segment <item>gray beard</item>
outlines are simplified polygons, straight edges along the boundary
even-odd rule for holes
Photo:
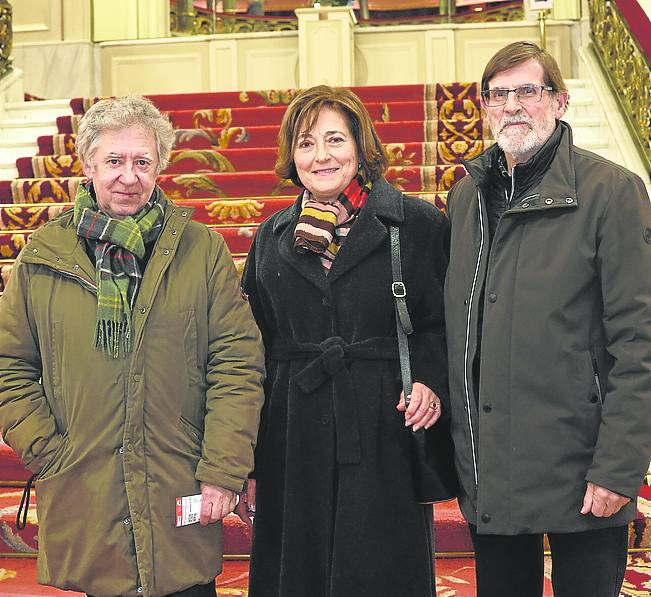
[[[554,132],[556,124],[555,118],[550,114],[551,118],[541,121],[532,120],[526,119],[531,129],[523,136],[512,137],[503,131],[498,131],[494,129],[501,128],[504,124],[506,119],[502,119],[495,127],[490,123],[492,133],[502,151],[516,159],[529,157],[538,151],[550,137]],[[521,116],[517,118],[512,120],[520,120]]]

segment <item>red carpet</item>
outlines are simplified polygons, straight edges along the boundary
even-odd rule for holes
[[[444,141],[450,144],[457,142],[476,142],[489,139],[489,130],[477,113],[477,118],[455,118],[426,121],[416,120],[397,122],[381,122],[374,125],[383,143],[431,142]],[[218,149],[254,147],[277,148],[278,125],[235,127],[207,127],[176,130],[176,149]],[[58,133],[54,135],[42,136],[38,138],[39,155],[61,155],[74,153],[75,133]]]
[[[212,145],[208,148],[175,149],[172,153],[170,163],[164,173],[169,174],[262,171],[272,171],[277,158],[277,149],[273,147],[229,148],[216,148]],[[391,166],[432,166],[446,164],[457,164],[460,156],[468,159],[482,152],[487,146],[487,142],[483,140],[462,142],[454,141],[390,143],[384,144]],[[83,167],[74,153],[64,153],[20,158],[16,162],[19,178],[42,178],[75,177],[83,176]]]
[[[37,494],[33,490],[26,527],[23,531],[16,531],[15,520],[22,493],[22,487],[0,487],[0,557],[15,555],[35,555],[38,547],[37,538],[38,521],[36,515]],[[444,556],[469,554],[473,549],[468,530],[455,501],[435,505],[434,516],[437,553]],[[635,551],[651,550],[651,487],[643,486],[638,503],[638,516],[629,528],[629,548]],[[247,555],[250,551],[251,536],[247,526],[234,515],[229,515],[224,522],[224,553],[235,556]],[[5,475],[7,471],[2,467],[0,474]]]
[[[42,586],[36,584],[35,561],[26,559],[6,559],[0,559],[0,597],[28,597],[37,596],[58,597],[83,595],[80,593],[70,592]],[[460,557],[458,558],[438,558],[436,562],[436,579],[437,597],[475,597],[474,572],[474,562],[472,558]],[[630,555],[623,588],[620,597],[649,597],[651,593],[651,555],[647,554]],[[221,597],[247,597],[248,569],[248,561],[231,561],[224,561],[223,573],[217,578],[217,594]],[[544,596],[549,597],[553,595],[550,582],[551,562],[548,556],[545,562],[545,573]]]
[[[231,92],[147,95],[161,111],[178,110],[180,105],[185,109],[195,110],[208,108],[249,107],[287,105],[296,94],[295,89],[283,89],[279,90],[266,90]],[[468,100],[478,105],[479,96],[477,83],[465,83],[455,82],[447,84],[417,84],[390,86],[385,85],[373,86],[359,86],[350,88],[366,103],[376,102],[435,101],[440,104],[449,100]],[[101,98],[73,98],[70,103],[74,115],[80,115]]]
[[[163,110],[167,111],[175,124],[177,144],[170,165],[158,181],[167,194],[180,205],[195,208],[193,218],[217,229],[225,238],[240,270],[260,221],[293,202],[298,190],[288,181],[279,180],[273,172],[279,121],[296,90],[276,90],[249,92],[158,95],[150,97]],[[369,106],[381,139],[386,145],[391,160],[388,181],[407,192],[421,197],[444,209],[448,189],[466,173],[460,161],[478,154],[491,142],[480,114],[477,84],[454,83],[447,85],[374,86],[354,89]],[[59,134],[38,138],[39,154],[18,159],[19,179],[0,181],[0,293],[9,276],[14,261],[32,231],[65,209],[69,209],[83,172],[74,152],[75,129],[80,116],[97,98],[71,100],[74,116],[58,119]],[[26,530],[18,533],[15,528],[15,516],[20,498],[20,486],[28,476],[11,451],[0,443],[0,556],[19,555],[23,558],[0,559],[0,596],[75,595],[35,585],[34,558],[37,547],[37,523],[33,500]],[[437,559],[438,597],[463,597],[474,595],[473,560],[463,556],[472,550],[468,531],[454,502],[435,507],[436,544],[439,555],[459,555]],[[628,597],[651,596],[650,562],[646,553],[634,554],[627,575]],[[651,489],[647,488],[639,503],[640,517],[631,525],[629,547],[651,549]],[[228,561],[218,581],[219,595],[246,596],[248,562]],[[224,524],[225,552],[231,555],[247,554],[251,545],[247,528],[233,515]]]

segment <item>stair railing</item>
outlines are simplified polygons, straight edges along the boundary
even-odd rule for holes
[[[12,33],[12,7],[8,0],[0,0],[0,78],[4,77],[13,69],[11,55],[13,38]]]
[[[616,96],[630,131],[646,164],[647,170],[651,173],[651,25],[648,18],[636,0],[589,0],[591,35],[598,59]]]

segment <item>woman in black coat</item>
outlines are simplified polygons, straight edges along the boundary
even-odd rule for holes
[[[448,414],[447,372],[442,291],[448,258],[449,233],[447,219],[433,206],[421,200],[405,197],[384,179],[387,158],[364,105],[351,91],[319,86],[300,93],[289,106],[281,125],[276,173],[304,188],[294,205],[270,217],[260,226],[245,269],[242,283],[265,342],[267,371],[266,396],[258,439],[255,470],[244,498],[255,519],[249,589],[249,597],[429,597],[435,593],[433,571],[432,508],[416,502],[411,473],[409,427],[429,429]],[[401,391],[388,230],[388,225],[400,226],[403,276],[407,290],[407,304],[415,330],[410,342],[414,386],[407,411]]]

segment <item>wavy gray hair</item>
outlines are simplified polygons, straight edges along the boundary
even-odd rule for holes
[[[113,131],[136,126],[152,132],[155,138],[159,162],[158,167],[159,172],[167,167],[174,142],[174,131],[169,119],[158,110],[150,100],[140,96],[126,96],[118,98],[103,99],[91,106],[80,121],[76,142],[76,148],[78,156],[82,164],[89,164],[97,147],[98,142],[103,132],[109,130]]]

